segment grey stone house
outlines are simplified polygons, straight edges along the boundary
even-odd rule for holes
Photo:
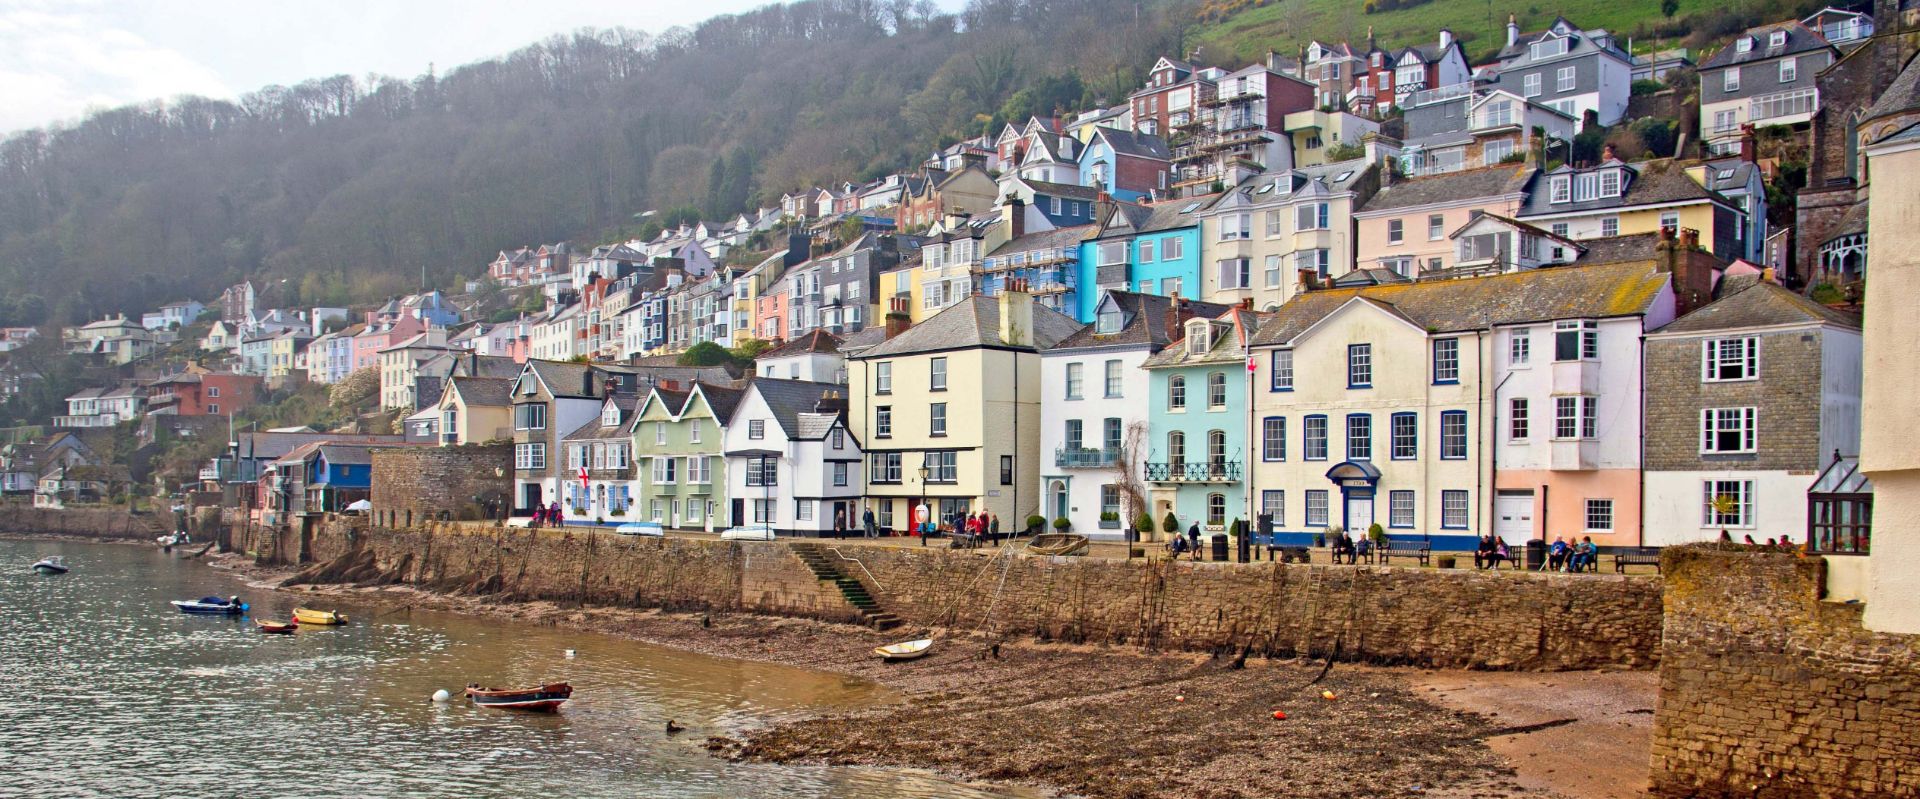
[[[1814,30],[1795,20],[1747,29],[1699,66],[1700,129],[1711,154],[1733,154],[1740,146],[1743,125],[1765,126],[1805,124],[1819,109],[1816,75],[1838,58],[1839,51]]]
[[[1643,538],[1648,545],[1661,546],[1715,539],[1724,530],[1737,541],[1750,534],[1757,540],[1786,536],[1800,542],[1807,533],[1808,488],[1835,455],[1857,457],[1860,437],[1861,335],[1859,316],[1824,306],[1750,272],[1722,278],[1718,299],[1646,335]]]
[[[1538,104],[1550,106],[1584,124],[1586,112],[1596,112],[1599,124],[1612,125],[1624,117],[1631,92],[1632,60],[1608,30],[1582,30],[1560,16],[1545,31],[1521,33],[1516,22],[1510,17],[1507,29],[1507,43],[1498,56],[1495,85]]]

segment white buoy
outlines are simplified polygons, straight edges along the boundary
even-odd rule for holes
[[[569,659],[574,658],[576,654],[575,650],[571,649],[565,649],[564,652],[564,656]]]
[[[439,703],[445,703],[450,701],[452,695],[445,689],[439,689],[434,692],[432,696],[432,701]]]

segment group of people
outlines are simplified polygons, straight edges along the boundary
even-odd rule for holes
[[[1755,540],[1751,534],[1745,534],[1743,542],[1746,546],[1791,553],[1799,551],[1799,547],[1793,543],[1789,536],[1782,536],[1778,538],[1768,538],[1763,544]],[[1729,531],[1723,530],[1720,535],[1720,543],[1734,543]]]
[[[1481,569],[1497,569],[1503,563],[1512,561],[1511,551],[1505,541],[1493,535],[1480,537],[1474,555],[1475,567]]]
[[[1558,536],[1548,547],[1547,568],[1554,571],[1580,572],[1595,569],[1597,562],[1598,551],[1590,536],[1586,536],[1571,544]]]
[[[1357,564],[1362,558],[1372,563],[1374,552],[1374,543],[1368,536],[1351,537],[1344,531],[1339,531],[1329,541],[1333,564],[1344,563],[1351,565]]]
[[[534,528],[539,528],[548,526],[559,527],[565,523],[561,504],[557,500],[545,507],[535,506],[530,526]]]

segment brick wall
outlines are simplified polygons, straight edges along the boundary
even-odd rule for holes
[[[1759,335],[1761,376],[1755,381],[1706,383],[1701,379],[1702,341],[1710,337],[1648,340],[1645,359],[1647,414],[1644,467],[1649,471],[1726,470],[1816,470],[1824,464],[1819,448],[1821,429],[1821,331],[1795,331]],[[1700,455],[1701,412],[1704,408],[1757,407],[1757,452],[1749,455]]]
[[[372,454],[372,503],[375,518],[389,524],[406,524],[433,519],[472,520],[488,518],[488,500],[494,500],[493,511],[502,513],[512,500],[513,474],[513,450],[510,442],[440,447],[376,449]]]
[[[1822,559],[1728,551],[1698,546],[1665,550],[1666,612],[1659,702],[1652,751],[1652,795],[1658,797],[1920,797],[1920,650],[1911,636],[1866,632],[1861,625],[1862,606],[1819,601],[1825,563]]]

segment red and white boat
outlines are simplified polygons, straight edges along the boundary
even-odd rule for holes
[[[572,688],[568,683],[554,683],[535,688],[513,689],[502,689],[486,688],[473,683],[466,687],[465,696],[476,705],[489,708],[543,712],[553,712],[570,699]]]

